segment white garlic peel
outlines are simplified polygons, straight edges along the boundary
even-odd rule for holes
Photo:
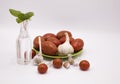
[[[74,63],[74,64],[72,65],[76,67],[80,65],[78,63]]]
[[[50,67],[52,67],[53,61],[54,60],[50,61],[46,64]]]
[[[74,49],[71,44],[70,45],[68,33],[65,33],[66,39],[66,41],[62,44],[58,46],[58,54],[61,55],[67,55],[73,53],[74,53]]]

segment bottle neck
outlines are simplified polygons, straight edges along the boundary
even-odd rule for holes
[[[21,23],[20,24],[21,28],[20,26],[20,32],[19,37],[28,37],[28,31],[27,27],[28,25],[28,21],[26,20]]]

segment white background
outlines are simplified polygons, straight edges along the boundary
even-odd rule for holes
[[[55,83],[62,84],[67,83],[75,84],[79,83],[80,84],[120,84],[120,49],[120,1],[118,0],[0,0],[0,55],[0,84],[35,84],[39,84],[41,83],[46,84],[50,83],[57,84]],[[31,20],[29,23],[29,32],[32,39],[36,36],[38,35],[42,35],[48,32],[55,33],[56,33],[61,30],[70,30],[75,38],[79,37],[83,39],[85,43],[84,49],[82,54],[79,57],[82,59],[88,59],[91,65],[89,70],[85,72],[80,70],[78,67],[71,67],[67,70],[63,67],[60,69],[55,69],[52,67],[49,68],[47,73],[43,75],[37,73],[37,67],[32,65],[33,64],[27,65],[18,65],[16,62],[16,39],[19,33],[20,27],[20,25],[15,22],[15,17],[11,16],[9,12],[10,7],[11,8],[25,12],[32,11],[36,14],[31,18]]]

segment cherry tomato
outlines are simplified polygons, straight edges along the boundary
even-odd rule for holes
[[[81,70],[85,71],[89,69],[90,65],[90,63],[86,60],[82,60],[81,62],[80,60],[79,66]]]
[[[43,74],[47,72],[48,68],[48,66],[44,63],[40,64],[38,66],[38,72],[41,74]]]
[[[62,66],[62,60],[60,58],[56,58],[53,60],[53,64],[54,68],[61,68]]]

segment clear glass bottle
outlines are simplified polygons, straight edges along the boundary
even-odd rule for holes
[[[30,50],[32,50],[31,39],[28,33],[27,24],[28,26],[28,21],[27,20],[23,21],[21,24],[20,22],[21,28],[20,26],[20,31],[19,35],[17,39],[17,44],[16,42],[17,46],[17,60],[18,64],[29,64],[31,60],[32,56],[30,55],[32,55],[32,51]]]

